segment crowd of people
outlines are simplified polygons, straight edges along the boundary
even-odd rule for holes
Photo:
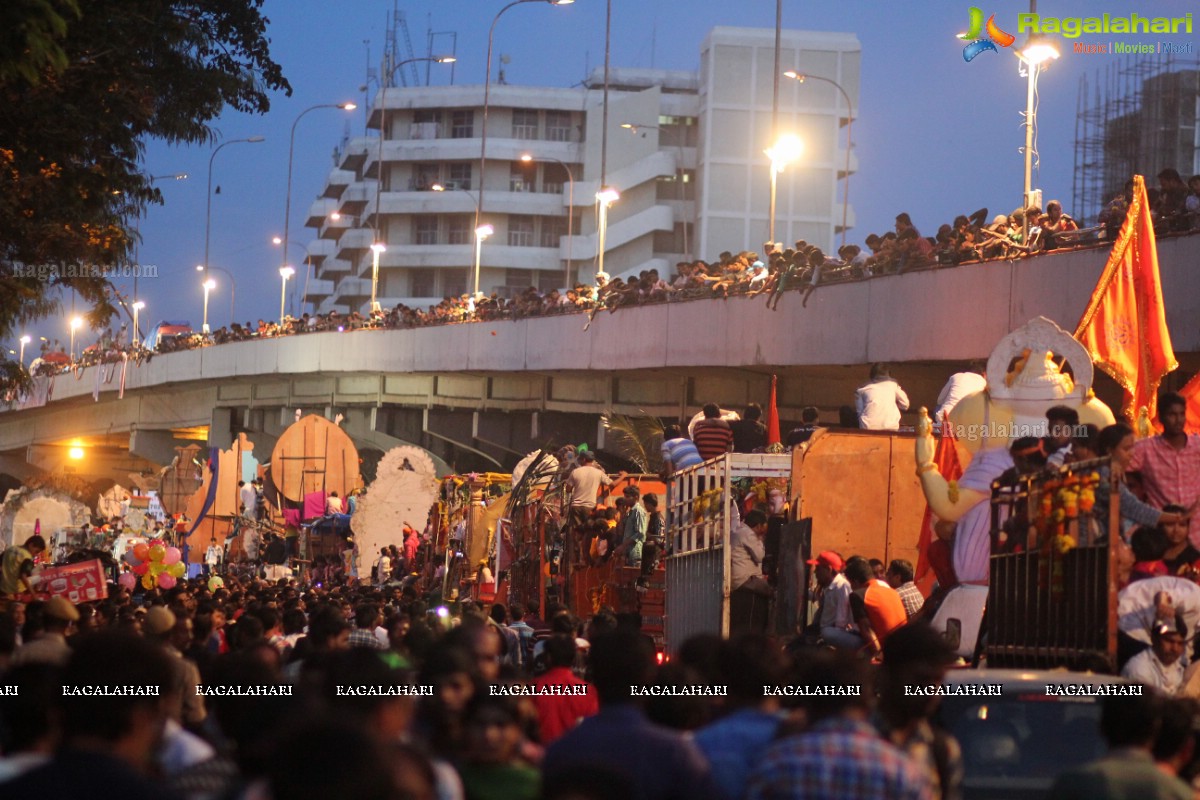
[[[45,342],[33,373],[50,375],[76,368],[225,343],[312,332],[410,328],[457,323],[581,313],[594,317],[598,312],[632,306],[698,299],[765,295],[768,308],[775,309],[787,291],[803,291],[805,300],[820,285],[927,268],[1014,258],[1045,251],[1092,245],[1115,238],[1132,200],[1132,181],[1102,209],[1097,227],[1082,230],[1056,199],[1043,209],[1034,205],[989,219],[986,207],[941,225],[933,237],[921,236],[908,213],[897,214],[893,231],[866,236],[864,246],[845,244],[834,256],[801,239],[788,248],[778,243],[765,243],[761,252],[723,252],[713,261],[679,262],[673,275],[661,275],[657,269],[643,270],[637,277],[613,278],[599,272],[594,283],[543,292],[532,286],[508,298],[497,293],[448,297],[424,309],[402,305],[367,313],[306,313],[277,322],[262,320],[230,323],[207,334],[189,331],[133,347],[128,327],[105,332],[96,344],[84,350],[73,363],[60,342]],[[1170,167],[1158,173],[1159,186],[1148,190],[1156,230],[1161,234],[1190,232],[1200,228],[1200,175],[1185,181]]]

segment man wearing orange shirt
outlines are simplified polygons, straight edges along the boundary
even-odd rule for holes
[[[850,598],[851,612],[866,646],[867,652],[873,657],[880,656],[884,642],[891,633],[907,623],[907,614],[899,594],[884,581],[877,579],[868,560],[859,556],[853,556],[846,563],[844,573],[851,585],[852,591]]]

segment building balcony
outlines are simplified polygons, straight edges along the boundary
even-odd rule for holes
[[[317,304],[326,298],[332,295],[334,291],[334,282],[331,280],[319,279],[309,279],[307,282],[307,291],[303,302]]]
[[[355,137],[348,142],[341,152],[338,164],[339,169],[356,173],[362,168],[368,150],[377,140],[373,137]]]
[[[322,196],[326,198],[339,199],[344,191],[358,179],[355,173],[347,170],[336,169],[331,171],[324,190]]]
[[[337,211],[337,200],[321,197],[310,205],[304,227],[320,229],[324,226],[330,213]]]
[[[463,268],[473,266],[474,244],[405,245],[390,246],[380,257],[381,270],[391,268]],[[520,247],[510,246],[500,241],[489,240],[484,242],[480,264],[484,267],[551,270],[561,268],[561,247]],[[358,265],[357,274],[369,279],[372,267],[370,259],[364,259]],[[581,257],[577,252],[572,254],[577,259]],[[562,243],[566,243],[566,237],[561,237]]]
[[[319,275],[327,275],[348,274],[352,271],[354,262],[343,258],[327,258],[320,264]]]

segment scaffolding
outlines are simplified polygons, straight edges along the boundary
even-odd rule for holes
[[[1174,166],[1184,177],[1200,173],[1200,145],[1197,122],[1200,112],[1200,57],[1183,58],[1171,53],[1115,57],[1091,75],[1081,75],[1078,88],[1072,191],[1073,214],[1081,226],[1094,224],[1108,201],[1123,190],[1124,184],[1134,174],[1144,174],[1151,182],[1161,169]]]

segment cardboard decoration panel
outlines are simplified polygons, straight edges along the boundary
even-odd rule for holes
[[[295,503],[301,503],[305,495],[315,492],[331,493],[336,492],[343,497],[350,491],[361,486],[358,451],[348,435],[337,425],[318,415],[307,415],[286,429],[279,438],[271,455],[270,468],[271,480],[282,496]]]

